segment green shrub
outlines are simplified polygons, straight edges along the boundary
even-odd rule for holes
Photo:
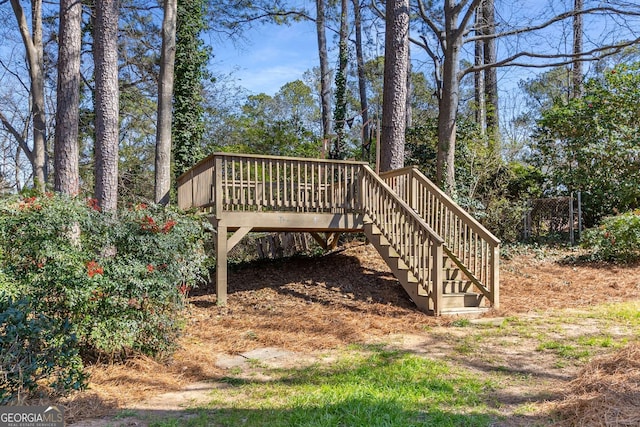
[[[522,237],[522,219],[526,211],[526,207],[523,201],[515,200],[510,200],[504,197],[496,197],[491,199],[486,207],[483,211],[474,212],[474,215],[480,220],[482,224],[504,243],[511,243],[519,241]]]
[[[63,395],[70,391],[84,388],[86,377],[83,372],[83,364],[78,352],[76,336],[71,332],[71,324],[66,320],[52,317],[34,311],[32,300],[26,299],[17,300],[5,294],[0,294],[0,405],[11,403],[33,394],[40,387],[44,388],[49,395]]]
[[[0,200],[0,404],[27,397],[42,386],[50,394],[61,394],[85,386],[81,357],[121,358],[137,353],[159,356],[172,350],[183,324],[181,317],[187,291],[207,276],[206,256],[203,245],[205,234],[202,220],[170,209],[140,204],[120,211],[116,215],[100,213],[95,201],[49,195],[38,197],[13,197]]]
[[[6,282],[12,283],[13,294],[31,298],[33,310],[55,319],[68,319],[83,355],[95,355],[119,358],[139,352],[151,355],[161,355],[172,350],[182,325],[181,314],[188,290],[204,278],[207,272],[203,247],[204,233],[201,219],[168,209],[140,204],[120,211],[116,216],[99,212],[94,201],[48,195],[43,197],[13,198],[0,201],[0,270],[4,273]]]
[[[640,260],[640,210],[635,211],[611,217],[607,217],[603,219],[599,227],[586,230],[583,235],[582,240],[582,246],[591,250],[594,258],[610,261],[625,262],[630,262]]]

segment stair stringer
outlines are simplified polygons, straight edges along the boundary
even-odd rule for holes
[[[390,188],[444,241],[443,250],[450,260],[471,283],[465,286],[467,290],[473,288],[479,292],[478,307],[484,298],[493,308],[499,308],[499,275],[500,241],[495,236],[426,177],[414,166],[381,173],[381,177]],[[469,307],[466,301],[464,307]]]
[[[424,289],[419,280],[410,270],[378,228],[373,224],[369,218],[365,217],[364,228],[364,232],[369,241],[376,249],[411,299],[415,303],[419,310],[429,314],[434,314],[434,307],[433,294],[430,290]]]

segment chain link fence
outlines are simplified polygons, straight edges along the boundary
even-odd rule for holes
[[[531,200],[529,208],[525,214],[523,221],[523,238],[526,242],[527,240],[546,241],[564,241],[574,244],[579,240],[582,227],[581,193],[577,192],[565,197],[554,197],[535,199]]]

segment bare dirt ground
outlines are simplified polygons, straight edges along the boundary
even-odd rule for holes
[[[164,363],[140,357],[124,365],[97,365],[90,367],[91,379],[90,388],[66,401],[67,419],[79,426],[107,425],[114,413],[125,411],[113,425],[144,425],[139,413],[127,418],[127,410],[156,411],[179,409],[190,403],[200,402],[225,374],[235,359],[241,365],[248,351],[274,351],[278,356],[264,358],[274,363],[303,363],[319,354],[355,343],[383,343],[430,357],[438,357],[482,373],[502,370],[521,375],[522,381],[507,381],[491,398],[504,418],[504,426],[546,424],[545,402],[561,399],[562,390],[578,373],[579,365],[557,366],[557,359],[536,351],[531,341],[513,337],[503,337],[499,340],[484,339],[468,353],[460,347],[472,344],[465,341],[465,328],[452,327],[457,319],[453,317],[432,318],[417,311],[373,247],[360,242],[352,242],[335,252],[322,257],[289,259],[246,264],[230,270],[228,306],[218,307],[213,288],[198,288],[191,296],[186,332],[176,353]],[[601,303],[637,300],[640,288],[640,267],[571,262],[577,252],[570,250],[511,250],[511,255],[501,261],[501,307],[473,321],[489,323],[512,317],[534,319],[551,310],[571,308],[579,311]],[[540,407],[525,414],[518,412],[527,402]],[[582,331],[591,326],[587,323],[574,326]]]

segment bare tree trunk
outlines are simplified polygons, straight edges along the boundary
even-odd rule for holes
[[[177,0],[164,0],[164,17],[162,27],[162,48],[158,89],[158,117],[156,143],[155,172],[155,202],[165,205],[169,203],[171,182],[171,152],[172,148],[171,137],[172,109],[172,100],[174,81],[174,70],[176,45]]]
[[[328,60],[327,46],[325,28],[325,0],[316,0],[317,12],[316,26],[317,32],[319,57],[320,63],[320,77],[321,87],[320,91],[321,101],[322,126],[323,132],[323,147],[327,148],[328,141],[331,129],[331,101],[330,70]]]
[[[370,131],[371,127],[369,122],[367,93],[362,39],[362,29],[361,12],[359,0],[353,0],[354,12],[354,22],[356,42],[356,55],[360,105],[362,121],[362,161],[369,161],[371,145],[372,140]]]
[[[573,20],[573,52],[575,56],[582,52],[583,44],[583,15],[580,13],[575,13]],[[572,63],[572,96],[575,98],[581,97],[583,93],[583,63],[578,60]],[[574,0],[574,10],[578,12],[583,10],[583,0]]]
[[[484,70],[484,84],[486,108],[486,120],[487,134],[489,137],[489,148],[491,152],[498,153],[500,145],[499,118],[498,88],[497,81],[497,70],[494,66]],[[493,36],[495,33],[495,7],[494,0],[483,0],[481,7],[484,26],[484,34]],[[494,36],[484,40],[484,64],[493,64],[497,62],[495,40]]]
[[[82,6],[80,0],[61,0],[60,7],[58,70],[57,95],[56,94],[57,106],[54,151],[54,170],[55,174],[54,189],[59,192],[70,195],[76,195],[79,191],[78,135],[79,119],[80,74],[81,32]]]
[[[445,0],[445,31],[448,36],[444,56],[442,79],[442,93],[439,102],[438,129],[438,148],[436,166],[436,182],[449,194],[455,197],[455,160],[456,122],[457,110],[460,96],[459,91],[460,82],[459,77],[459,58],[462,41],[461,36],[455,37],[458,32],[458,10],[453,0]]]
[[[44,73],[42,27],[42,0],[31,0],[32,35],[30,33],[24,12],[18,0],[11,0],[11,4],[16,17],[25,49],[29,67],[30,83],[31,110],[33,117],[33,159],[32,166],[34,174],[34,187],[44,192],[47,177],[46,158],[46,116],[44,104]]]
[[[383,109],[381,144],[381,154],[380,171],[386,171],[403,167],[404,162],[407,86],[407,80],[409,53],[409,45],[408,40],[410,11],[409,6],[409,0],[388,0],[386,4],[385,60],[384,73]]]
[[[105,211],[115,211],[117,207],[118,172],[119,114],[118,61],[118,51],[117,46],[118,30],[119,0],[96,0],[95,5],[94,48],[95,78],[95,124],[96,130],[95,153],[95,196],[101,208]]]
[[[476,109],[475,114],[476,122],[482,136],[486,135],[486,115],[485,92],[485,83],[483,71],[476,71],[474,74],[474,91],[475,105]],[[482,66],[484,62],[484,54],[483,52],[484,44],[480,39],[474,42],[474,66]],[[475,30],[476,29],[475,33],[480,36],[484,34],[484,30],[482,12],[482,8],[476,8]]]
[[[413,92],[412,75],[411,53],[410,44],[408,47],[407,71],[406,90],[406,100],[405,123],[406,129],[412,128],[412,96]]]

